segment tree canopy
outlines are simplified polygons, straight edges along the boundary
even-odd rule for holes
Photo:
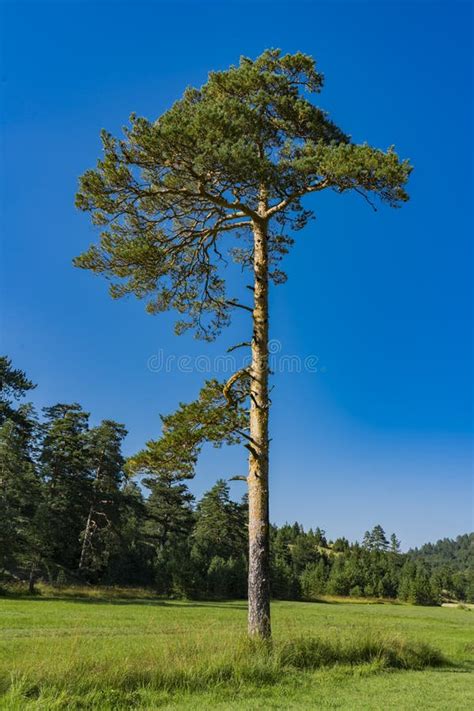
[[[278,283],[285,279],[278,262],[292,243],[291,233],[303,228],[313,213],[302,205],[303,196],[328,189],[342,193],[352,189],[364,196],[372,194],[394,207],[408,199],[404,186],[412,169],[407,161],[400,161],[392,147],[385,151],[364,144],[356,145],[311,99],[322,90],[323,78],[311,57],[301,53],[283,55],[279,50],[268,50],[255,60],[242,57],[238,66],[210,73],[207,81],[200,89],[188,88],[181,99],[155,121],[132,115],[121,139],[102,131],[104,157],[82,176],[76,202],[79,208],[92,213],[94,223],[103,227],[99,242],[75,260],[76,265],[111,278],[111,296],[120,297],[130,293],[147,300],[147,308],[151,313],[173,308],[179,313],[178,332],[191,326],[199,337],[213,338],[229,320],[229,311],[239,303],[233,294],[227,294],[221,267],[231,258],[247,267],[253,262],[252,223],[258,216],[268,223],[269,278]],[[258,210],[263,188],[265,196],[265,210]],[[233,233],[234,240],[225,239],[228,232]]]

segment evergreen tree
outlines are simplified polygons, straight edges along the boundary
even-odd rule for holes
[[[315,564],[320,558],[320,554],[317,547],[312,539],[312,537],[306,534],[301,530],[296,537],[291,549],[291,554],[294,572],[298,577],[307,566]]]
[[[412,603],[420,605],[432,605],[439,602],[438,596],[440,591],[432,589],[431,577],[428,569],[422,564],[417,564],[414,577],[411,582],[409,599]]]
[[[208,594],[220,597],[239,597],[245,595],[245,584],[247,533],[246,526],[247,504],[245,500],[240,504],[230,500],[229,484],[223,480],[218,480],[211,490],[205,493],[198,503],[196,513],[196,521],[192,535],[192,556],[197,571]]]
[[[384,529],[379,525],[375,525],[372,531],[372,545],[375,550],[382,551],[386,551],[389,547],[389,543],[386,537]]]
[[[339,556],[334,559],[329,576],[327,586],[327,591],[329,594],[346,596],[350,594],[351,589],[353,586],[353,581],[349,573],[346,569],[344,557]]]
[[[121,485],[123,481],[123,467],[124,461],[121,451],[122,442],[127,433],[124,426],[110,420],[104,420],[100,425],[89,430],[86,435],[87,466],[92,478],[91,495],[88,514],[84,529],[81,535],[82,539],[81,553],[78,566],[80,570],[98,571],[106,568],[108,559],[119,545],[120,516],[122,504]]]
[[[103,132],[104,156],[95,169],[87,171],[81,179],[77,207],[92,213],[94,223],[103,226],[100,242],[76,260],[76,265],[113,278],[112,295],[118,297],[131,293],[148,300],[148,311],[157,312],[172,308],[186,317],[176,325],[179,332],[193,327],[198,335],[211,340],[229,322],[231,309],[239,307],[252,315],[251,366],[234,373],[224,390],[230,407],[234,406],[233,387],[244,377],[249,384],[250,432],[246,440],[249,451],[249,634],[265,637],[270,636],[268,476],[269,446],[268,424],[269,408],[268,296],[270,282],[281,283],[286,277],[277,264],[292,244],[284,228],[302,229],[312,214],[301,205],[304,196],[327,189],[340,193],[352,190],[365,196],[372,193],[393,207],[408,199],[404,187],[410,172],[409,163],[400,161],[392,148],[385,152],[366,145],[355,145],[309,98],[321,90],[323,79],[312,58],[300,53],[282,56],[279,50],[267,50],[255,61],[243,57],[239,66],[210,74],[207,83],[199,89],[191,89],[155,122],[133,116],[122,141]],[[252,272],[252,307],[226,292],[222,269],[228,256]],[[235,239],[228,248],[224,239],[230,231]]]
[[[400,553],[400,541],[397,537],[395,533],[392,533],[390,537],[390,551],[394,553]]]
[[[467,580],[467,585],[465,593],[465,598],[468,603],[474,603],[474,569],[468,570]]]
[[[90,454],[88,438],[88,414],[77,404],[58,404],[44,409],[46,419],[40,459],[42,476],[45,484],[46,511],[43,523],[43,533],[49,559],[54,563],[71,571],[78,568],[81,554],[81,537],[90,509],[90,503],[93,499],[93,474],[90,464]]]
[[[145,539],[154,546],[155,552],[154,562],[156,587],[159,592],[168,594],[180,590],[185,593],[193,590],[193,577],[188,564],[190,553],[188,540],[191,533],[194,518],[192,504],[194,498],[183,480],[178,477],[174,477],[168,473],[149,479],[145,479],[143,483],[151,492],[145,503],[145,520],[143,528]]]
[[[146,514],[145,532],[148,539],[154,541],[158,549],[162,550],[176,540],[189,535],[193,524],[194,517],[192,505],[194,498],[187,485],[179,476],[174,476],[168,472],[151,478],[144,479],[142,483],[150,490],[150,494],[147,498],[145,506]]]
[[[225,559],[219,556],[214,556],[211,560],[207,572],[207,590],[209,595],[218,598],[242,598],[246,596],[246,566],[244,557],[240,556],[236,559],[232,557]]]
[[[300,595],[300,584],[298,578],[295,573],[292,558],[292,547],[297,535],[293,526],[286,524],[279,528],[275,526],[271,526],[271,544],[270,548],[271,552],[271,592],[273,597],[287,600],[298,599]]]
[[[372,541],[371,532],[367,530],[364,534],[362,542],[362,546],[367,549],[370,550],[372,547]]]
[[[11,569],[26,565],[30,571],[30,590],[33,590],[36,565],[41,556],[41,544],[37,534],[37,517],[41,507],[42,493],[41,484],[35,464],[35,454],[38,427],[35,412],[30,404],[16,404],[28,392],[36,387],[27,377],[23,370],[13,368],[11,359],[3,355],[0,359],[0,567]]]
[[[25,439],[22,425],[10,419],[6,419],[0,427],[0,569],[12,570],[22,565],[27,566],[33,575],[35,567],[41,555],[41,545],[36,532],[37,515],[41,503],[42,493],[41,484]]]
[[[26,393],[36,387],[27,377],[24,371],[13,368],[11,359],[5,356],[0,356],[0,426],[8,419],[12,420],[23,428],[29,430],[32,425],[30,417],[31,411],[20,406],[15,408],[13,403],[24,397]]]
[[[320,547],[325,548],[327,548],[328,543],[325,535],[325,531],[317,527],[314,532],[314,536],[315,544]]]
[[[314,600],[326,592],[327,573],[325,563],[323,558],[320,558],[317,563],[311,563],[306,566],[300,577],[301,590],[303,598],[309,600]]]
[[[193,477],[198,448],[201,440],[197,436],[194,440],[189,436],[192,427],[188,425],[186,406],[182,406],[176,415],[162,417],[163,427],[163,436],[158,440],[148,442],[145,449],[129,459],[127,463],[128,472],[142,477],[142,484],[151,491],[145,503],[145,518],[142,531],[145,539],[154,551],[155,584],[160,593],[169,593],[179,590],[186,593],[192,592],[194,585],[193,576],[187,563],[190,553],[188,540],[194,523],[193,505],[194,498],[188,488],[187,481]]]
[[[242,506],[230,500],[230,490],[227,482],[221,479],[202,497],[198,503],[196,513],[196,522],[193,534],[194,549],[199,555],[204,557],[208,560],[216,556],[226,559],[231,557],[238,558],[245,555],[246,547],[246,523]]]
[[[428,568],[423,563],[416,563],[408,559],[402,569],[398,593],[400,598],[414,604],[423,605],[427,605],[438,604],[441,592],[438,585],[433,586]]]
[[[153,549],[144,535],[143,528],[146,515],[145,501],[139,486],[134,482],[127,479],[121,489],[120,528],[119,532],[120,542],[119,549],[115,548],[109,557],[107,570],[104,574],[104,579],[112,583],[140,585],[150,585],[154,583],[154,556]]]
[[[344,537],[340,537],[335,540],[332,546],[332,550],[335,552],[344,552],[348,550],[349,548],[349,540]]]
[[[211,442],[215,447],[239,443],[245,435],[243,431],[248,423],[248,416],[240,403],[236,392],[235,407],[229,408],[223,390],[223,384],[211,379],[202,388],[197,399],[189,403],[181,403],[175,413],[161,417],[162,423],[162,435],[159,439],[148,442],[145,449],[128,460],[127,467],[131,473],[145,476],[144,484],[152,491],[146,505],[147,513],[145,532],[154,539],[157,546],[157,574],[160,580],[160,589],[164,591],[171,588],[185,590],[189,594],[194,594],[200,583],[193,577],[196,572],[201,575],[201,584],[205,585],[206,570],[202,570],[202,560],[198,571],[191,571],[185,560],[189,552],[185,542],[193,522],[192,499],[186,481],[194,477],[197,459],[204,442]],[[166,547],[172,536],[173,559],[180,550],[179,566],[172,564]],[[246,500],[238,511],[245,516]],[[238,530],[233,537],[241,535]],[[206,569],[210,561],[206,558]]]
[[[383,529],[379,524],[373,527],[372,531],[368,531],[364,534],[363,543],[362,545],[369,550],[382,551],[388,550],[390,544],[387,539],[385,533]]]

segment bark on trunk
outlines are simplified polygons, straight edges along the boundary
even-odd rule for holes
[[[91,504],[86,524],[82,546],[81,551],[80,559],[78,568],[80,571],[84,567],[87,550],[88,544],[89,546],[90,530],[92,521],[93,509],[93,504]]]
[[[268,479],[269,449],[268,424],[268,278],[267,225],[265,219],[254,223],[254,297],[250,405],[250,446],[248,487],[249,491],[249,531],[248,632],[251,637],[267,638],[271,636],[270,615],[269,547],[269,502]]]

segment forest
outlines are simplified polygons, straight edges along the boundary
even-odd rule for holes
[[[41,417],[24,400],[35,385],[22,370],[16,368],[7,356],[0,358],[0,590],[21,582],[34,594],[36,583],[41,580],[58,587],[77,584],[147,586],[160,596],[191,599],[245,598],[247,594],[248,548],[248,507],[246,494],[237,502],[231,499],[229,482],[222,478],[196,502],[189,488],[203,440],[232,443],[233,431],[227,423],[216,425],[216,413],[221,414],[211,381],[197,402],[180,406],[177,412],[162,418],[163,436],[126,460],[121,449],[127,431],[124,425],[109,419],[91,427],[88,414],[78,403],[60,403],[44,408]],[[298,523],[270,527],[271,594],[274,599],[312,601],[324,595],[397,599],[423,605],[435,605],[447,600],[474,602],[474,534],[468,534],[402,553],[395,532],[388,536],[380,524],[366,532],[361,542],[350,543],[344,536],[332,541],[320,527],[305,529]],[[195,423],[198,418],[202,426],[197,436]]]

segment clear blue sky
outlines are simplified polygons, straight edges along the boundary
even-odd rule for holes
[[[197,394],[203,374],[152,372],[146,364],[154,353],[218,356],[246,330],[242,317],[213,346],[173,335],[171,316],[148,317],[139,301],[111,301],[104,280],[73,268],[70,260],[95,238],[87,215],[76,212],[73,202],[78,176],[100,156],[99,129],[119,130],[132,111],[154,119],[188,86],[204,83],[208,69],[226,68],[243,54],[253,57],[269,46],[314,54],[327,83],[318,103],[355,139],[384,148],[393,143],[416,166],[410,182],[411,202],[400,210],[384,208],[375,213],[360,199],[332,195],[313,197],[317,220],[300,233],[286,264],[290,280],[271,294],[271,330],[286,355],[318,356],[322,370],[274,376],[272,427],[272,519],[321,526],[331,535],[358,538],[376,522],[398,533],[405,547],[472,529],[472,210],[471,5],[458,3],[256,2],[143,3],[129,2],[2,3],[2,268],[2,350],[39,385],[32,398],[37,406],[79,400],[96,421],[108,416],[128,426],[127,454],[135,451],[159,432],[158,414]],[[218,478],[244,472],[244,454],[227,450],[205,450],[192,490],[199,495]],[[238,497],[244,484],[235,483],[232,490]]]

